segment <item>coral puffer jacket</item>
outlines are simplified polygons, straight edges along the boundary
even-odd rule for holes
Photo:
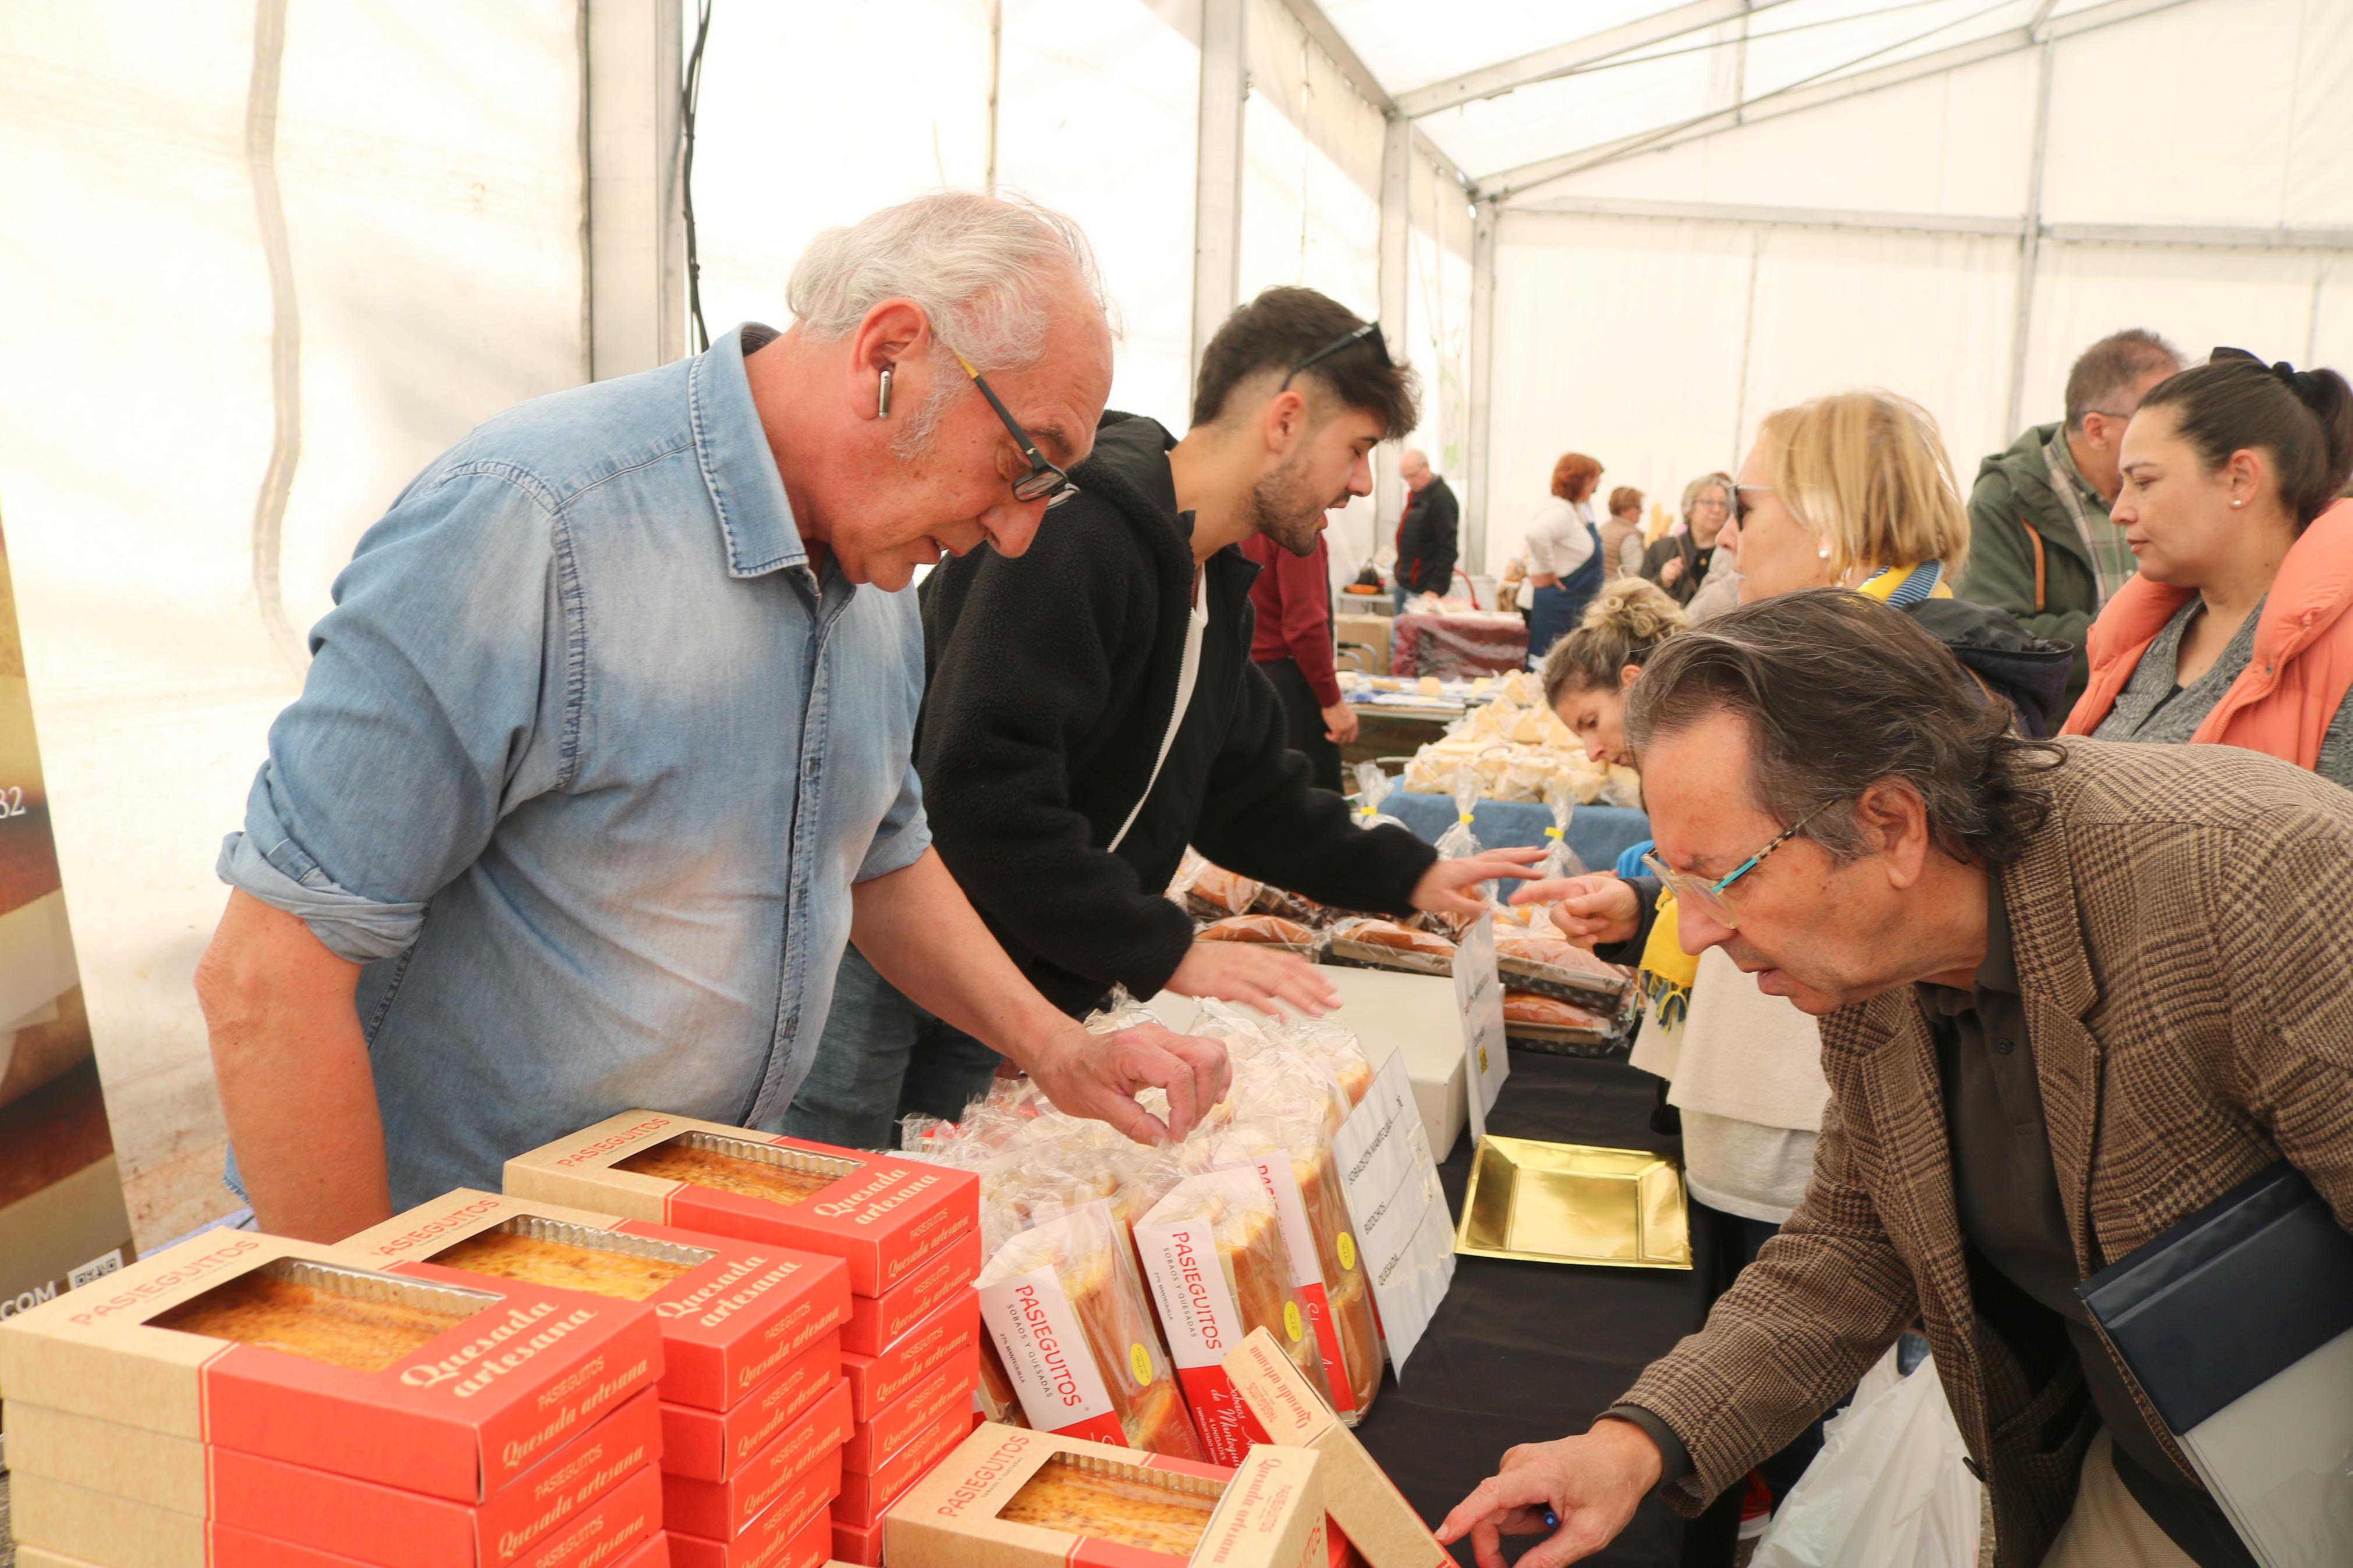
[[[2353,684],[2353,500],[2340,500],[2312,521],[2285,554],[2255,627],[2252,660],[2201,722],[2191,742],[2234,745],[2268,753],[2309,770],[2315,766],[2325,732]],[[2147,648],[2193,590],[2160,585],[2136,574],[2113,597],[2088,632],[2090,680],[2062,732],[2087,735],[2105,718]]]

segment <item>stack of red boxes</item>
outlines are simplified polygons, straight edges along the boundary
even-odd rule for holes
[[[578,1289],[612,1290],[648,1302],[661,1328],[667,1369],[659,1387],[662,1514],[674,1568],[818,1568],[831,1552],[829,1503],[840,1489],[840,1453],[850,1434],[850,1396],[840,1369],[840,1336],[849,1315],[849,1268],[840,1259],[522,1198],[459,1190],[343,1243],[340,1251],[372,1267],[462,1282],[517,1274],[538,1280],[579,1272]]]
[[[658,1384],[664,1352],[653,1311],[638,1302],[512,1280],[409,1279],[353,1266],[333,1249],[229,1230],[205,1234],[0,1324],[0,1379],[7,1389],[15,1529],[24,1568],[663,1568]]]
[[[969,1434],[975,1420],[973,1393],[978,1373],[977,1305],[972,1284],[981,1262],[976,1186],[970,1196],[971,1218],[958,1242],[925,1259],[879,1296],[857,1296],[842,1342],[856,1426],[843,1458],[843,1489],[833,1508],[833,1558],[871,1567],[880,1562],[881,1512]]]
[[[775,1510],[778,1486],[796,1499],[825,1492],[832,1498],[832,1556],[865,1565],[878,1562],[882,1511],[972,1430],[978,1310],[969,1284],[979,1266],[977,1179],[971,1173],[876,1153],[855,1152],[659,1112],[628,1112],[507,1163],[507,1192],[841,1259],[851,1295],[840,1355],[847,1410],[829,1396],[822,1407],[842,1411],[845,1427],[839,1450],[818,1456],[815,1438],[802,1459],[808,1489],[774,1468],[737,1490],[690,1491],[674,1477],[667,1489],[670,1530],[681,1543],[707,1540],[706,1528],[749,1519],[744,1509]],[[752,1554],[690,1558],[684,1547],[676,1553],[681,1568],[786,1562]]]

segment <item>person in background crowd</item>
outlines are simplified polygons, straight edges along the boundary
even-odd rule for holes
[[[1409,492],[1398,528],[1395,580],[1395,610],[1401,615],[1412,595],[1425,591],[1444,597],[1451,590],[1458,554],[1459,503],[1448,482],[1430,468],[1426,455],[1418,448],[1407,448],[1399,457],[1398,472]]]
[[[1634,685],[1625,721],[1688,948],[1725,951],[1758,985],[1819,1018],[1831,1100],[1804,1202],[1707,1318],[1581,1436],[1517,1447],[1441,1524],[1441,1542],[1471,1538],[1481,1568],[1502,1568],[1497,1536],[1556,1531],[1527,1561],[1554,1568],[1599,1549],[1654,1488],[1689,1515],[1820,1415],[1918,1318],[1974,1470],[1988,1485],[2001,1568],[2206,1568],[2252,1560],[2084,1313],[2073,1287],[2263,1170],[2290,1163],[2353,1227],[2353,990],[2313,980],[2353,972],[2353,794],[2244,749],[2025,740],[1914,619],[1852,593],[1811,591],[1747,605],[1667,642]]]
[[[1700,477],[1687,485],[1683,496],[1680,525],[1650,545],[1641,563],[1641,574],[1668,593],[1680,605],[1687,605],[1704,582],[1712,561],[1716,539],[1734,510],[1731,478],[1719,472]]]
[[[1715,540],[1708,571],[1699,589],[1683,607],[1688,623],[1696,626],[1735,607],[1739,601],[1741,577],[1738,556],[1739,529],[1737,518],[1728,512]]]
[[[1252,942],[1195,942],[1192,921],[1164,894],[1188,844],[1230,870],[1349,909],[1476,914],[1478,883],[1523,875],[1535,848],[1446,860],[1402,827],[1357,828],[1342,797],[1313,787],[1306,762],[1287,749],[1283,708],[1251,657],[1253,566],[1239,545],[1259,533],[1298,558],[1314,555],[1331,510],[1371,490],[1370,451],[1417,423],[1414,373],[1391,360],[1377,328],[1312,289],[1273,288],[1233,313],[1208,344],[1198,375],[1192,427],[1180,441],[1152,419],[1107,414],[1064,515],[1019,557],[978,550],[941,566],[921,590],[929,674],[916,755],[940,854],[1027,979],[1069,1016],[1084,1016],[1119,985],[1142,999],[1162,992],[1319,1014],[1338,999],[1313,964]],[[797,1135],[861,1148],[887,1143],[900,1117],[914,1111],[953,1118],[987,1087],[995,1064],[987,1045],[937,1024],[854,950],[840,960],[840,1007],[785,1125]]]
[[[1249,593],[1254,626],[1250,657],[1275,692],[1283,710],[1288,746],[1307,759],[1312,784],[1338,794],[1342,788],[1342,747],[1356,738],[1359,726],[1356,715],[1345,700],[1336,679],[1327,542],[1319,530],[1308,554],[1300,555],[1262,532],[1241,541],[1242,552],[1260,569]]]
[[[1541,669],[1544,700],[1576,737],[1590,761],[1632,767],[1635,760],[1623,737],[1622,717],[1626,690],[1641,673],[1641,666],[1663,641],[1685,627],[1685,614],[1662,591],[1635,574],[1606,584],[1588,609],[1579,627],[1555,644]]]
[[[239,831],[227,837],[217,870],[235,890],[195,974],[239,1177],[265,1230],[331,1241],[456,1185],[496,1188],[505,1159],[618,1111],[638,1108],[773,1127],[810,1064],[844,945],[853,938],[905,991],[1027,1068],[1058,1104],[1147,1140],[1169,1131],[1129,1097],[1159,1085],[1179,1126],[1222,1097],[1223,1049],[1153,1028],[1095,1038],[1040,997],[992,939],[934,849],[911,757],[923,671],[910,574],[946,552],[1023,552],[1090,446],[1112,377],[1112,341],[1086,241],[1069,219],[1029,205],[943,191],[818,236],[789,277],[790,329],[744,324],[694,358],[543,398],[493,418],[433,462],[361,541],[319,626],[301,696],[278,718]]]
[[[2125,434],[2114,519],[2140,564],[2090,628],[2091,680],[2065,731],[2120,741],[2220,742],[2265,752],[2348,786],[2353,779],[2353,500],[2339,500],[2353,474],[2353,393],[2337,372],[2263,365],[2240,351],[2217,349],[2211,362],[2162,381],[2144,397]]]
[[[2118,449],[2127,424],[2148,389],[2182,368],[2179,352],[2154,332],[2132,328],[2092,344],[2074,363],[2065,384],[2063,422],[2028,428],[2006,451],[1983,459],[1968,503],[1972,534],[1969,574],[1957,590],[1962,597],[2010,613],[2034,637],[2066,644],[2076,649],[2069,689],[2071,702],[2089,678],[2084,648],[2089,624],[2135,571],[2135,561],[2109,511],[2119,485]]]
[[[1536,668],[1553,643],[1576,626],[1604,577],[1599,538],[1589,502],[1603,469],[1595,458],[1571,451],[1556,460],[1552,475],[1550,499],[1539,508],[1526,533],[1529,666]]]
[[[1605,584],[1624,576],[1641,576],[1645,549],[1641,512],[1645,499],[1641,492],[1630,487],[1619,487],[1610,493],[1608,515],[1599,527]]]

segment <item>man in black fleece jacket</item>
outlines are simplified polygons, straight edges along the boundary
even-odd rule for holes
[[[1305,760],[1288,751],[1279,699],[1250,661],[1252,565],[1237,545],[1261,532],[1295,554],[1311,552],[1331,510],[1369,491],[1371,448],[1412,428],[1418,416],[1412,372],[1391,362],[1377,330],[1314,290],[1275,288],[1235,313],[1204,353],[1192,429],[1180,442],[1152,419],[1107,413],[1072,499],[1018,560],[980,550],[943,565],[923,587],[929,681],[915,752],[941,856],[1010,955],[1048,999],[1075,1016],[1094,1008],[1115,985],[1321,1013],[1338,999],[1312,966],[1293,955],[1242,943],[1194,943],[1190,918],[1162,895],[1189,842],[1219,864],[1330,904],[1402,915],[1415,909],[1473,912],[1476,883],[1525,873],[1535,850],[1444,861],[1402,828],[1358,829],[1341,796],[1312,787]],[[887,1141],[895,1117],[915,1111],[953,1117],[986,1086],[996,1058],[899,998],[853,952],[843,962],[834,1016],[786,1125],[792,1133],[859,1147]]]

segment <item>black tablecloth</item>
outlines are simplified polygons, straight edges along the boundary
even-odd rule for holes
[[[1580,1433],[1629,1387],[1641,1368],[1701,1324],[1710,1237],[1698,1226],[1694,1271],[1571,1267],[1459,1257],[1451,1288],[1398,1383],[1393,1369],[1357,1436],[1432,1526],[1493,1468],[1508,1447]],[[1553,1057],[1516,1048],[1489,1129],[1502,1135],[1672,1152],[1677,1145],[1649,1130],[1658,1079],[1621,1063]],[[1598,1564],[1670,1568],[1676,1561],[1683,1529],[1682,1519],[1653,1496],[1612,1545],[1587,1562]],[[1470,1141],[1466,1132],[1440,1170],[1451,1211],[1459,1217],[1469,1171]],[[1541,1538],[1505,1542],[1512,1556]],[[1472,1561],[1467,1540],[1454,1549],[1463,1564]]]

